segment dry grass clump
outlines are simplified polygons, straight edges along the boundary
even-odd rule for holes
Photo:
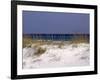
[[[23,48],[26,47],[34,47],[33,44],[37,45],[35,47],[47,44],[48,45],[49,45],[53,42],[50,40],[41,40],[43,39],[40,40],[29,38],[24,37],[23,40]]]
[[[46,50],[46,48],[43,48],[39,47],[34,54],[40,56],[38,55],[42,55]]]
[[[75,44],[82,43],[89,43],[89,38],[82,36],[78,37],[76,37],[70,41],[71,44]]]
[[[58,44],[58,48],[62,48],[64,46],[64,42],[62,42]]]
[[[33,42],[32,38],[23,38],[23,48],[26,47],[31,47],[31,45]]]
[[[26,47],[32,47],[32,44],[36,44],[36,46],[40,46],[46,43],[47,42],[45,42],[42,40],[38,40],[27,37],[23,37],[23,48]]]

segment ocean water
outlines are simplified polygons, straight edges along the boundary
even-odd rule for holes
[[[73,38],[83,37],[87,39],[89,39],[89,34],[24,34],[24,37],[31,37],[33,39],[38,39],[51,40],[66,40],[64,41],[68,40],[75,39]]]

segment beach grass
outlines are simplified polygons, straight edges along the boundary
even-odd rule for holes
[[[69,41],[71,42],[69,43],[74,44],[85,43],[89,43],[89,38],[88,37],[80,36],[79,37],[75,37]]]
[[[39,56],[43,54],[46,50],[46,48],[38,47],[38,48],[34,54],[35,55]]]
[[[44,44],[48,45],[52,45],[50,44],[54,45],[58,45],[58,46],[60,49],[63,45],[68,43],[69,41],[70,44],[74,44],[85,43],[89,43],[89,38],[88,37],[80,36],[76,37],[78,36],[74,37],[71,39],[67,41],[63,41],[63,40],[59,42],[51,40],[46,40],[40,39],[42,40],[37,39],[27,38],[28,37],[23,37],[23,48],[26,47],[32,47],[32,45],[35,44],[33,47],[38,47],[42,45],[46,45]]]

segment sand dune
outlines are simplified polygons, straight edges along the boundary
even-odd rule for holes
[[[45,48],[46,50],[45,52],[40,55],[39,56],[35,55],[36,49],[32,48],[34,47],[27,48],[26,47],[24,48],[23,49],[23,67],[24,69],[29,68],[29,69],[34,68],[43,68],[58,67],[67,67],[71,66],[69,67],[73,66],[71,67],[76,66],[88,66],[89,64],[89,44],[87,43],[81,43],[77,44],[66,44],[61,47],[60,47],[57,45],[52,45],[54,44],[48,45],[45,44],[40,46],[41,48]]]

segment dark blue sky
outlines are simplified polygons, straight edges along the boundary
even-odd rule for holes
[[[76,33],[82,33],[86,34],[89,33],[89,14],[77,13],[69,13],[53,12],[48,12],[32,11],[23,11],[23,33],[26,34],[41,33],[64,33],[68,34],[67,33],[71,34]]]

